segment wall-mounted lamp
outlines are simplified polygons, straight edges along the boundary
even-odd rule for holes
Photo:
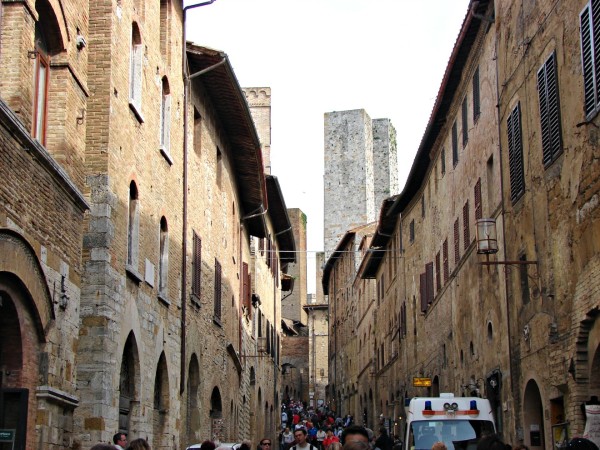
[[[85,38],[80,34],[79,33],[76,37],[76,46],[78,50],[82,50],[87,44]]]
[[[494,254],[498,252],[496,225],[495,219],[485,218],[477,220],[476,224],[477,246],[477,254]]]

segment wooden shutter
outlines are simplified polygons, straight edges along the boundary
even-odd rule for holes
[[[242,304],[246,308],[247,314],[251,309],[250,286],[250,277],[249,273],[248,264],[244,262],[242,265],[242,281],[243,285],[242,296]]]
[[[538,72],[538,89],[540,113],[542,144],[542,157],[544,166],[548,166],[560,154],[562,145],[561,140],[560,113],[559,98],[557,80],[555,53],[552,53],[548,59],[542,66]]]
[[[135,106],[137,110],[141,113],[142,82],[142,71],[143,49],[143,44],[135,44],[132,46],[131,63],[130,98],[131,103]]]
[[[197,297],[200,298],[201,284],[201,239],[194,231],[193,236],[193,266],[192,289],[192,294]]]
[[[449,271],[448,250],[448,241],[449,240],[445,239],[443,245],[443,266],[444,280],[444,284],[448,281],[449,275]]]
[[[463,235],[464,243],[463,241],[464,248],[466,251],[469,246],[470,242],[470,238],[469,215],[469,206],[468,199],[463,208]]]
[[[460,258],[459,237],[459,228],[458,217],[455,221],[454,226],[454,247],[455,265],[458,265]]]
[[[440,252],[438,251],[436,255],[435,269],[436,273],[435,272],[436,284],[436,288],[438,292],[441,290],[442,283],[441,282],[441,261]]]
[[[458,161],[458,143],[457,130],[457,126],[456,122],[454,122],[452,128],[452,150],[453,164],[454,168],[457,165]]]
[[[441,153],[441,172],[443,176],[446,172],[446,157],[445,148],[442,148]]]
[[[473,121],[476,122],[480,115],[480,97],[479,74],[479,67],[475,71],[473,78]]]
[[[467,97],[465,96],[462,103],[462,142],[463,148],[466,147],[468,140],[468,114]]]
[[[520,103],[518,103],[509,116],[507,120],[507,129],[509,153],[509,167],[510,189],[510,196],[513,203],[517,201],[524,192],[523,154],[520,115]]]
[[[481,187],[481,178],[479,178],[474,188],[475,210],[475,219],[481,219],[482,217],[482,208]]]
[[[433,302],[434,296],[434,284],[433,277],[434,279],[433,263],[431,262],[426,264],[426,274],[427,296],[427,304],[431,304]]]
[[[428,307],[427,294],[426,277],[426,273],[421,273],[420,276],[420,306],[421,312],[426,312]]]
[[[222,293],[221,272],[221,266],[218,260],[215,258],[215,274],[214,281],[215,285],[214,286],[214,317],[220,321],[221,319],[221,297]]]
[[[600,25],[600,1],[596,1],[592,0],[583,10],[580,14],[581,46],[583,76],[584,78],[584,110],[586,115],[586,119],[590,119],[597,111],[598,101],[598,71],[600,64],[598,41],[600,38],[599,33],[594,33],[594,29]]]

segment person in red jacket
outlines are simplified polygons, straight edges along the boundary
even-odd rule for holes
[[[339,438],[333,434],[332,428],[328,428],[326,431],[326,436],[324,440],[323,441],[323,446],[325,450],[328,450],[330,446],[333,442],[340,442]]]

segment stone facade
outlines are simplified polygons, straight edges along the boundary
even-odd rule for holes
[[[395,131],[388,119],[372,120],[364,110],[355,110],[325,113],[324,120],[324,208],[326,212],[324,218],[324,247],[326,254],[330,254],[346,231],[366,223],[374,221],[378,207],[377,202],[390,195],[397,193],[397,153]]]
[[[180,448],[208,438],[229,441],[274,436],[280,398],[281,277],[294,255],[291,226],[276,177],[266,177],[260,150],[270,147],[270,133],[262,145],[244,96],[225,53],[188,44],[186,65],[182,62],[183,4],[167,0],[156,2],[63,2],[39,0],[1,3],[0,134],[2,189],[0,215],[0,343],[0,355],[2,404],[13,412],[1,416],[0,428],[15,428],[15,448],[88,448],[99,442],[109,442],[117,431],[148,439],[153,448]],[[182,76],[181,66],[195,73],[211,67],[205,74],[190,81]]]
[[[305,214],[298,208],[290,208],[288,212],[292,226],[296,244],[296,256],[297,262],[289,265],[288,274],[294,278],[294,286],[293,291],[282,299],[282,314],[284,318],[300,322],[307,325],[307,315],[303,307],[306,301],[307,295],[307,255],[306,250],[307,234],[307,219]]]
[[[340,404],[342,414],[362,415],[364,422],[373,426],[381,415],[397,425],[393,432],[402,431],[405,398],[449,392],[487,397],[493,406],[498,430],[512,444],[523,442],[531,448],[555,448],[553,427],[568,423],[570,436],[582,434],[585,421],[581,405],[599,395],[600,335],[598,292],[599,219],[597,203],[600,175],[597,165],[596,127],[598,107],[593,92],[584,107],[584,78],[591,76],[582,69],[582,47],[586,52],[586,13],[599,2],[542,2],[526,5],[516,2],[476,2],[468,11],[450,60],[430,120],[402,195],[384,200],[367,256],[354,273],[344,273],[344,260],[330,258],[323,279],[332,306],[339,297],[350,296],[330,322],[330,333],[339,353],[354,354],[357,338],[336,321],[341,314],[348,321],[365,320],[366,336],[358,325],[358,368],[340,358],[330,358],[330,370],[343,365],[344,378],[330,372],[330,399]],[[476,220],[489,219],[496,224],[498,252],[478,254]],[[363,298],[365,290],[355,279],[376,281],[374,297]],[[431,388],[413,387],[412,377],[430,377]],[[359,302],[358,311],[372,310],[371,317],[355,312],[353,302]],[[360,378],[369,370],[372,382],[363,385]]]

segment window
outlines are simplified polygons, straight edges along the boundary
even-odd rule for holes
[[[249,272],[248,264],[244,262],[242,265],[243,299],[242,297],[243,305],[246,310],[246,314],[250,317],[252,312],[251,299],[251,276]]]
[[[455,168],[458,163],[458,141],[457,130],[457,126],[456,122],[454,122],[452,128],[452,151],[453,165]]]
[[[138,262],[139,242],[139,203],[138,192],[136,184],[132,181],[130,184],[129,193],[129,204],[128,227],[128,241],[127,264],[136,271]]]
[[[220,189],[221,186],[222,172],[222,154],[219,148],[217,148],[216,159],[216,181],[217,185]]]
[[[521,197],[524,192],[523,154],[522,140],[521,135],[520,110],[520,104],[518,103],[509,116],[507,120],[508,147],[509,159],[510,199],[514,203]]]
[[[481,178],[479,178],[474,188],[475,211],[475,219],[477,220],[482,218],[483,217],[482,212],[482,208],[481,185]]]
[[[562,147],[561,140],[560,112],[558,87],[557,83],[556,62],[555,53],[552,53],[547,60],[538,71],[538,88],[540,113],[543,160],[544,166],[547,166],[555,160],[561,152]]]
[[[448,241],[446,238],[443,243],[443,268],[444,280],[444,284],[448,281],[449,275],[449,271],[448,250]]]
[[[459,236],[459,226],[458,217],[455,221],[454,226],[454,248],[455,264],[458,265],[460,258]]]
[[[34,92],[33,125],[32,136],[43,145],[46,145],[47,118],[48,110],[48,93],[50,66],[49,50],[43,28],[41,24],[37,22],[35,28],[35,45],[36,55],[34,77]]]
[[[584,78],[584,110],[586,115],[586,119],[591,119],[598,111],[600,104],[600,88],[598,79],[600,68],[600,61],[595,60],[600,50],[600,33],[596,33],[600,23],[600,0],[591,0],[580,14],[581,46],[583,76]]]
[[[221,320],[221,303],[222,287],[221,278],[222,274],[221,265],[215,257],[215,267],[214,290],[214,317],[219,323]]]
[[[422,195],[421,200],[421,210],[422,218],[426,217],[425,216],[425,199],[424,195]]]
[[[193,144],[194,150],[199,156],[201,153],[201,131],[202,119],[199,111],[194,107],[194,119],[193,140]]]
[[[160,223],[160,243],[159,266],[159,282],[158,286],[159,294],[166,295],[167,291],[168,281],[168,254],[169,250],[168,229],[167,219],[163,216]]]
[[[442,283],[441,282],[441,261],[440,252],[438,251],[436,255],[435,264],[436,268],[435,266],[436,273],[435,271],[436,284],[436,288],[438,292],[441,290]]]
[[[466,147],[468,140],[468,115],[467,98],[466,96],[463,100],[462,105],[462,142],[463,148]]]
[[[409,230],[409,237],[410,243],[413,243],[415,239],[415,232],[414,219],[412,219],[410,223]]]
[[[433,263],[427,263],[425,267],[425,272],[420,275],[420,290],[421,312],[426,312],[428,308],[429,304],[431,304],[433,300]]]
[[[480,108],[480,96],[479,73],[479,68],[477,68],[474,73],[472,82],[473,84],[472,88],[473,100],[473,122],[476,123],[481,113]]]
[[[167,77],[163,77],[162,82],[160,128],[160,150],[170,163],[172,163],[170,155],[170,135],[171,113],[171,98],[169,85]]]
[[[132,29],[132,36],[130,62],[130,90],[129,94],[130,98],[129,102],[138,119],[142,122],[141,109],[142,87],[142,71],[143,49],[140,32],[137,24],[133,22]]]
[[[193,252],[192,261],[193,265],[192,286],[192,294],[196,299],[200,299],[201,289],[201,250],[202,246],[201,239],[194,231],[193,234]]]
[[[463,233],[464,243],[463,243],[465,251],[466,251],[469,246],[470,242],[470,238],[469,215],[469,204],[468,199],[467,201],[463,207]]]
[[[441,171],[442,177],[446,172],[446,161],[445,148],[442,148],[441,153]]]

